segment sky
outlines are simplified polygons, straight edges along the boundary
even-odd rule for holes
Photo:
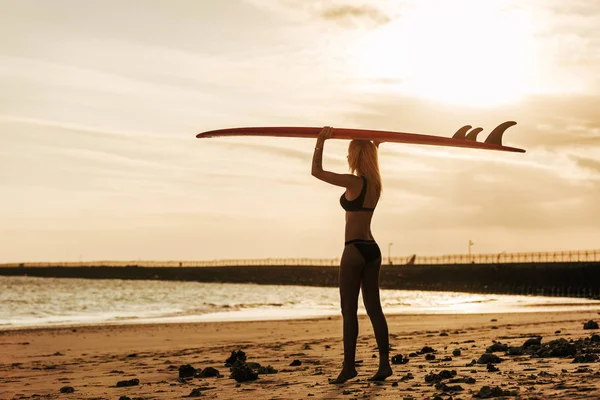
[[[483,126],[482,136],[506,119],[519,122],[505,133],[504,144],[527,149],[526,154],[388,143],[379,147],[383,192],[371,226],[385,256],[465,254],[472,239],[474,253],[600,249],[600,5],[597,1],[427,0],[241,0],[195,1],[140,0],[89,2],[74,0],[0,0],[0,192],[0,262],[106,260],[195,260],[284,257],[339,257],[343,249],[344,213],[338,202],[343,189],[317,180],[310,173],[314,140],[287,138],[194,138],[201,131],[242,126],[325,126],[392,130],[450,136],[462,125]],[[324,158],[324,169],[346,174],[347,141],[327,141]]]

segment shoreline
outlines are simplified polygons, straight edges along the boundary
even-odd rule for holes
[[[4,332],[39,330],[57,330],[78,328],[152,326],[169,326],[178,325],[240,323],[282,323],[298,321],[316,321],[338,319],[342,316],[338,313],[329,315],[312,315],[301,317],[242,319],[236,319],[192,320],[187,321],[179,320],[168,320],[168,318],[149,319],[114,321],[105,321],[93,322],[45,324],[12,326],[0,326],[0,335]],[[540,313],[566,314],[581,313],[592,313],[597,311],[591,307],[598,307],[597,304],[576,303],[572,304],[565,303],[545,304],[540,305],[532,304],[522,306],[524,310],[516,311],[502,311],[454,312],[450,311],[444,312],[435,311],[425,312],[417,312],[385,313],[386,317],[432,317],[477,316],[492,315],[496,316],[511,315],[528,315]],[[548,308],[557,306],[586,306],[591,309],[561,310],[525,310],[532,307]],[[359,318],[365,318],[367,313],[359,311]]]

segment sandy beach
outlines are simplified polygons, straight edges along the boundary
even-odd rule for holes
[[[395,399],[446,399],[489,398],[503,395],[525,399],[600,399],[600,370],[596,352],[600,352],[597,329],[583,329],[586,322],[599,319],[599,312],[446,315],[389,315],[391,356],[395,356],[394,375],[382,383],[367,382],[367,378],[375,372],[377,350],[368,319],[361,317],[357,354],[358,377],[341,385],[330,385],[327,378],[337,376],[342,360],[341,317],[304,320],[170,324],[84,326],[0,331],[0,399],[50,398],[99,399],[169,399],[185,397],[224,399],[386,398]],[[247,360],[237,362],[237,376],[247,367],[260,372],[254,381],[237,382],[224,362],[241,349]],[[487,349],[500,358],[487,360],[481,358]],[[575,353],[582,362],[574,362]]]

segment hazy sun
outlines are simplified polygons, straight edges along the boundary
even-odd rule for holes
[[[358,75],[378,87],[449,103],[476,106],[492,106],[517,100],[527,92],[533,71],[533,35],[526,12],[507,5],[507,1],[481,0],[459,0],[453,1],[439,0],[423,2],[403,13],[401,18],[365,35],[356,45],[354,56]]]

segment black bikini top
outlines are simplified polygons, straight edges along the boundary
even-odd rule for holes
[[[351,201],[347,200],[345,196],[345,193],[341,195],[340,202],[341,206],[345,210],[349,212],[362,211],[374,211],[374,208],[369,208],[363,207],[363,203],[366,195],[367,189],[367,181],[365,177],[361,176],[363,182],[363,186],[359,195],[357,198]]]

